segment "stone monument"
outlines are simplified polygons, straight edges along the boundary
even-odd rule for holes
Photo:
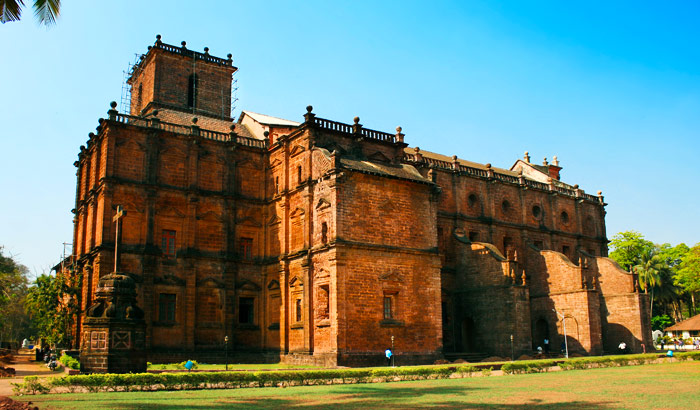
[[[136,304],[136,286],[133,278],[117,272],[118,258],[119,222],[127,213],[119,205],[114,221],[117,225],[115,243],[115,271],[100,278],[96,294],[96,300],[87,310],[84,318],[80,353],[81,371],[88,373],[134,373],[146,371],[144,312]]]

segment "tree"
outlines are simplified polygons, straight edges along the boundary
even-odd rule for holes
[[[692,310],[695,311],[695,296],[700,290],[700,242],[690,249],[684,254],[678,270],[675,276],[674,283],[680,287],[684,292],[690,295]]]
[[[651,322],[652,330],[660,330],[662,331],[673,324],[672,320],[668,315],[664,314],[665,315],[661,315],[652,317]]]
[[[655,247],[653,243],[644,239],[643,235],[635,231],[625,231],[614,235],[610,242],[610,246],[613,250],[608,256],[625,269],[629,271],[635,266],[641,263],[642,255],[649,254]]]
[[[73,341],[71,335],[71,328],[79,311],[78,295],[80,287],[80,282],[74,283],[63,272],[57,272],[56,275],[44,274],[40,275],[29,289],[26,305],[37,328],[39,336],[51,344],[70,346]]]
[[[0,341],[18,343],[23,336],[28,336],[31,331],[31,327],[29,318],[24,309],[24,300],[27,294],[28,282],[27,275],[29,270],[24,266],[19,264],[10,256],[3,256],[3,247],[0,247],[0,312]]]
[[[640,256],[640,260],[638,264],[633,267],[634,272],[638,274],[640,287],[647,293],[651,290],[650,309],[650,316],[654,317],[652,313],[654,298],[654,288],[660,286],[661,284],[662,271],[670,269],[665,262],[658,254],[657,248],[653,247]]]
[[[34,0],[33,5],[35,17],[40,25],[49,26],[55,24],[56,19],[60,13],[60,0]],[[24,7],[24,0],[0,0],[0,22],[4,23],[20,20],[22,11]]]

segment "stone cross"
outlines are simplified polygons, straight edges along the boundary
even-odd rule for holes
[[[113,218],[113,222],[114,220],[116,226],[115,243],[115,251],[114,270],[115,274],[118,270],[118,254],[119,232],[119,225],[120,219],[122,219],[127,213],[121,205],[117,205],[116,214]]]

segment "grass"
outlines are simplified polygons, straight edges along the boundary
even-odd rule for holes
[[[191,409],[267,409],[296,408],[311,409],[332,408],[341,410],[386,408],[397,409],[424,408],[458,409],[479,408],[500,410],[543,409],[685,409],[700,408],[700,397],[697,393],[697,387],[700,382],[700,361],[659,364],[496,377],[485,377],[391,383],[248,389],[78,394],[23,396],[20,400],[31,401],[42,409],[138,409],[155,408],[168,410]]]

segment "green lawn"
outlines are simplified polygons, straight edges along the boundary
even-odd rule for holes
[[[19,400],[31,401],[41,409],[135,409],[154,408],[170,410],[179,409],[282,409],[286,408],[315,409],[323,408],[367,410],[381,408],[401,409],[416,408],[462,409],[481,408],[502,410],[545,409],[700,409],[700,361],[648,365],[521,375],[388,383],[277,388],[258,388],[215,390],[78,394],[23,396]]]

